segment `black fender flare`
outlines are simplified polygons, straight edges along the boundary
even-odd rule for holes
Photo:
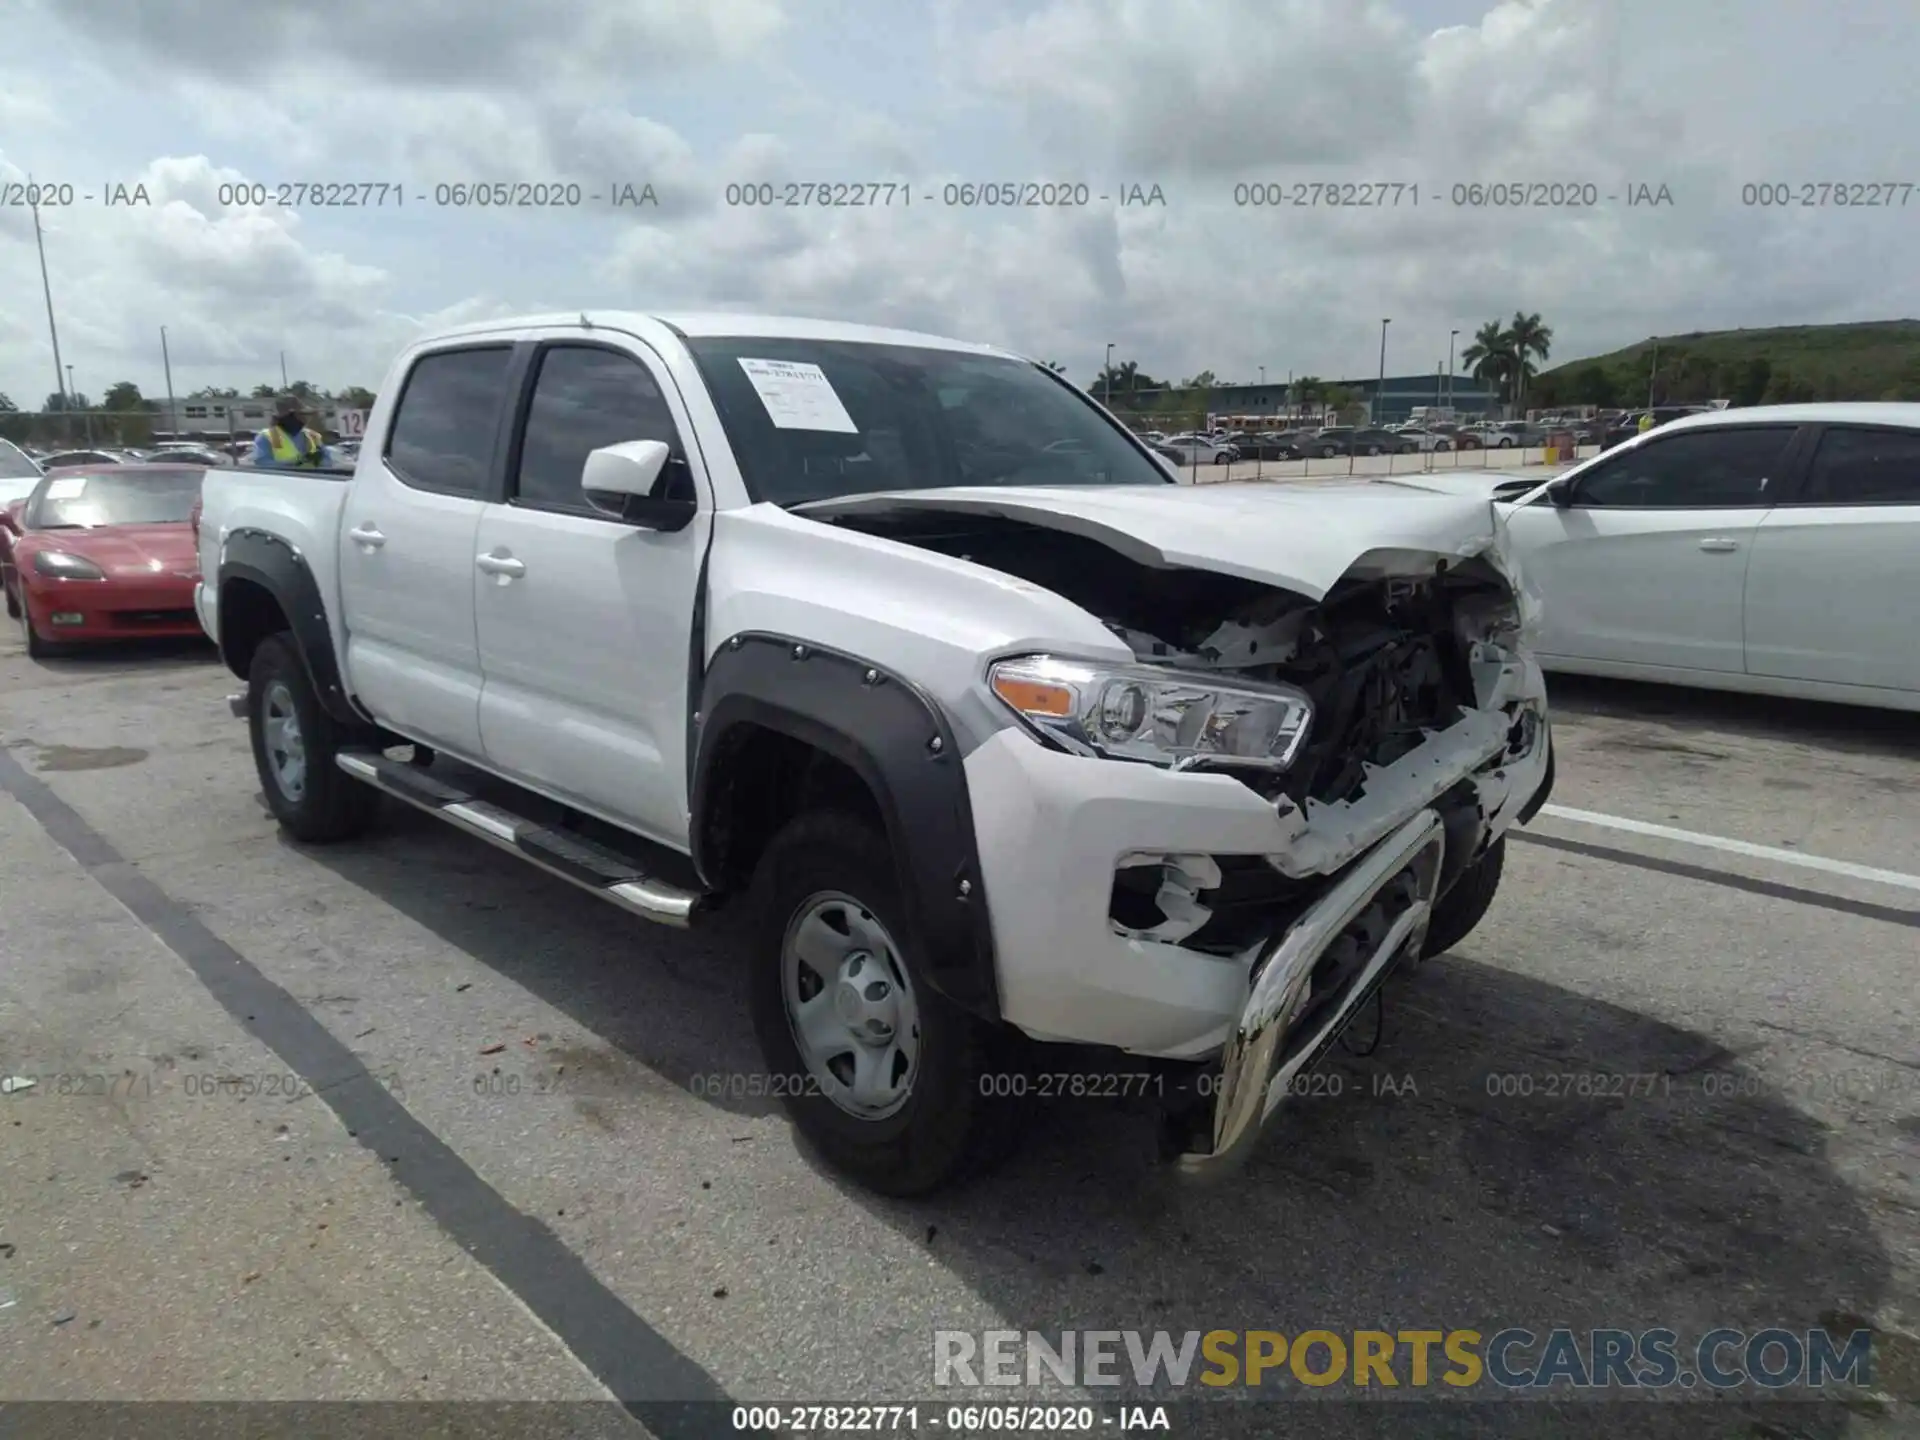
[[[987,1019],[1000,1017],[988,907],[963,763],[953,732],[939,705],[914,684],[868,661],[790,637],[746,632],[730,638],[713,657],[697,692],[697,739],[691,758],[691,834],[694,866],[710,885],[716,878],[708,824],[717,784],[717,765],[731,730],[754,724],[812,746],[850,767],[874,793],[894,856],[905,919],[931,985],[954,1003]]]
[[[242,527],[231,532],[223,542],[218,575],[220,650],[229,669],[243,680],[247,677],[228,648],[229,612],[227,600],[229,582],[240,579],[257,585],[273,596],[287,620],[313,689],[330,715],[345,725],[361,728],[370,722],[348,695],[336,654],[319,585],[303,555],[288,540],[263,530]]]

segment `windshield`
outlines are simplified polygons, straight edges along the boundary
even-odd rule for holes
[[[0,439],[0,480],[31,478],[37,479],[42,472],[29,457],[10,442]]]
[[[1173,477],[1080,393],[1031,362],[919,347],[820,340],[723,337],[688,341],[716,404],[752,499],[787,506],[850,495],[948,486],[1169,484]]]
[[[37,489],[27,511],[26,524],[33,529],[91,528],[114,525],[186,522],[200,493],[202,474],[197,468],[174,470],[147,468],[136,471],[122,469],[48,477]]]

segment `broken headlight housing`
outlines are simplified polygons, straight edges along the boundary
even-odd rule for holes
[[[1075,753],[1156,764],[1173,770],[1282,771],[1292,764],[1307,736],[1313,709],[1309,696],[1294,687],[1276,684],[1222,683],[1217,677],[1149,666],[1084,662],[1045,654],[1003,660],[989,667],[988,680],[997,698],[1037,732]]]

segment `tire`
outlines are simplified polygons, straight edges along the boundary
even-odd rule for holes
[[[6,586],[4,593],[6,615],[10,618],[17,619],[21,616],[20,603],[11,586]]]
[[[982,1094],[999,1043],[994,1031],[935,992],[925,981],[905,926],[892,853],[884,837],[858,818],[836,811],[813,811],[791,820],[767,846],[753,878],[755,936],[749,980],[751,1014],[765,1062],[797,1131],[827,1162],[868,1189],[898,1198],[926,1194],[978,1170],[1009,1132],[994,1112],[1012,1107]],[[829,928],[827,963],[841,972],[854,965],[853,978],[874,973],[869,958],[882,941],[888,950],[877,975],[889,988],[870,1023],[913,1026],[915,1055],[903,1066],[904,1046],[879,1047],[880,1075],[899,1087],[891,1110],[866,1116],[849,1112],[851,1059],[859,1050],[850,1030],[832,1040],[848,1049],[807,1061],[788,1007],[789,971],[797,997],[808,983],[820,983],[813,994],[828,1001],[838,988],[788,952],[789,938],[812,914]],[[842,935],[847,949],[833,959],[832,946]]]
[[[1233,458],[1227,452],[1219,452],[1214,458],[1214,464],[1228,464],[1233,463]]]
[[[328,843],[349,839],[365,831],[377,813],[380,792],[350,778],[336,767],[335,756],[357,738],[323,709],[290,633],[283,632],[260,642],[249,667],[247,702],[250,739],[263,794],[280,827],[296,839],[308,843]],[[277,735],[291,740],[299,755],[298,784],[294,786],[292,769],[278,758],[291,752],[278,749],[268,727],[273,720],[281,723]],[[288,717],[294,722],[290,731],[284,726]]]
[[[1380,445],[1368,445],[1365,450],[1365,454],[1370,457],[1378,456],[1382,453]]]
[[[1338,454],[1336,447],[1330,446],[1326,446],[1321,449],[1320,454],[1321,458],[1334,458]]]
[[[39,660],[58,656],[64,652],[65,647],[46,640],[39,633],[32,620],[31,614],[23,599],[19,603],[16,617],[21,624],[26,653],[30,659]]]
[[[1424,955],[1435,956],[1447,952],[1465,940],[1485,916],[1497,893],[1503,870],[1505,836],[1502,836],[1484,855],[1465,870],[1436,905],[1430,922]]]

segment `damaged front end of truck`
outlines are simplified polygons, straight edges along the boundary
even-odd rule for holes
[[[1258,854],[1130,849],[1114,862],[1107,924],[1127,941],[1245,965],[1245,1002],[1214,1046],[1218,1070],[1193,1104],[1167,1113],[1164,1145],[1195,1176],[1231,1170],[1303,1072],[1317,1063],[1399,963],[1418,959],[1455,885],[1546,798],[1552,767],[1544,681],[1527,648],[1538,604],[1517,572],[1489,506],[1405,487],[1405,507],[1303,488],[1269,517],[1267,552],[1248,537],[1249,502],[1167,496],[1178,522],[1163,524],[1139,505],[1123,513],[1067,497],[1051,508],[1004,497],[867,497],[837,521],[987,566],[1061,595],[1094,616],[1133,653],[1133,667],[1087,666],[1070,657],[1023,656],[996,669],[1036,694],[1056,687],[1074,698],[1034,727],[1061,748],[1126,760],[1128,734],[1148,735],[1166,768],[1230,774],[1272,807],[1276,839]],[[1296,733],[1263,747],[1207,744],[1207,726],[1234,726],[1249,706],[1204,701],[1209,685],[1239,695],[1295,697]]]

